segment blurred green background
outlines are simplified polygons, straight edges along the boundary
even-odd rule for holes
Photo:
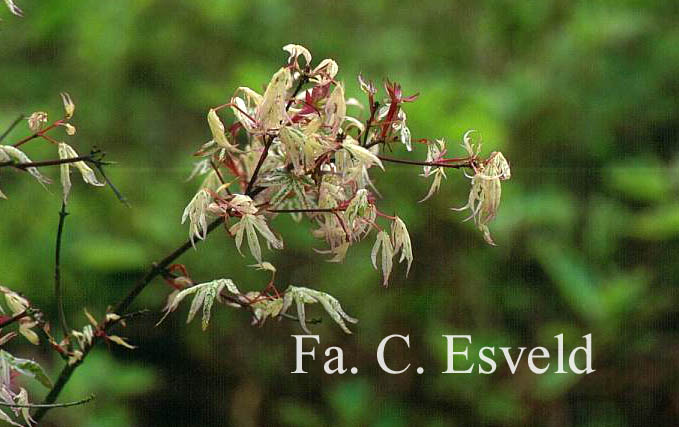
[[[64,241],[63,270],[70,324],[84,326],[83,305],[100,318],[107,305],[117,301],[147,267],[187,238],[188,227],[179,225],[182,211],[198,184],[186,181],[196,148],[209,139],[206,109],[226,102],[238,85],[260,89],[287,57],[280,47],[295,42],[310,48],[316,63],[327,56],[336,59],[350,95],[360,98],[355,75],[401,81],[406,94],[421,92],[420,100],[406,108],[413,137],[445,137],[453,151],[467,128],[482,132],[486,153],[501,149],[512,165],[512,180],[504,183],[502,208],[492,230],[499,247],[489,247],[470,223],[448,208],[465,204],[469,183],[454,170],[438,195],[424,204],[416,204],[429,188],[418,168],[396,165],[377,177],[383,212],[397,211],[409,225],[416,259],[408,280],[399,266],[388,289],[381,288],[379,275],[369,264],[370,241],[353,248],[344,264],[328,264],[311,250],[323,246],[309,235],[309,227],[281,217],[273,225],[285,238],[287,250],[267,256],[279,267],[278,283],[308,286],[332,293],[359,322],[347,337],[328,319],[313,328],[325,345],[341,345],[349,366],[359,366],[359,375],[327,376],[320,362],[308,363],[310,375],[294,375],[294,322],[269,322],[261,329],[250,327],[247,313],[218,306],[208,332],[202,333],[198,322],[184,325],[186,307],[154,328],[169,288],[156,279],[135,304],[155,311],[119,333],[141,347],[135,351],[99,346],[75,375],[61,399],[77,399],[94,392],[98,399],[86,406],[51,411],[44,425],[122,426],[131,425],[365,425],[378,426],[511,425],[589,426],[674,425],[679,414],[679,351],[677,295],[679,261],[679,3],[634,1],[431,1],[427,2],[247,1],[17,1],[26,14],[22,20],[0,9],[0,129],[20,114],[40,110],[61,115],[60,91],[69,91],[77,105],[73,145],[83,153],[97,145],[119,164],[108,172],[133,205],[124,208],[107,189],[86,188],[75,176]],[[56,320],[52,286],[53,248],[61,191],[55,183],[48,193],[26,175],[2,169],[0,185],[10,200],[0,202],[0,282],[24,293]],[[524,365],[512,376],[503,361],[494,375],[444,375],[445,349],[441,334],[472,334],[472,355],[480,346],[555,346],[554,334],[565,333],[568,348],[580,344],[585,333],[594,335],[594,375],[533,375]],[[218,232],[181,259],[199,281],[228,276],[246,290],[260,289],[268,275],[246,268],[231,239]],[[379,371],[374,353],[380,339],[392,333],[411,334],[410,352],[387,351],[394,364],[414,362],[408,373],[394,376]],[[55,377],[62,363],[47,350],[16,340],[7,347],[11,352],[40,359]],[[25,147],[33,159],[54,159],[54,149],[36,141]],[[6,142],[12,142],[30,133],[23,123]],[[425,375],[416,375],[414,366],[425,366]],[[57,169],[46,172],[58,181]]]

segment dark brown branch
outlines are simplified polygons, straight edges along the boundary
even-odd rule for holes
[[[311,208],[307,209],[266,209],[267,212],[276,213],[334,213],[340,211],[344,211],[344,208]]]
[[[163,272],[166,268],[195,244],[199,244],[200,240],[193,242],[189,239],[159,262],[153,264],[152,268],[120,302],[114,307],[113,312],[117,314],[122,313],[129,307],[132,302],[151,281]],[[224,218],[220,217],[209,224],[205,234],[207,236],[224,222]]]
[[[451,163],[432,162],[410,161],[412,160],[397,159],[378,155],[377,157],[381,160],[387,162],[410,165],[438,167],[459,169],[464,168],[472,168],[472,160],[464,160],[459,163],[449,164]]]
[[[268,156],[268,152],[274,140],[274,136],[270,136],[270,137],[266,139],[264,148],[256,166],[252,176],[248,183],[245,194],[249,194],[252,192],[253,186],[257,179],[260,170],[264,162]]]
[[[104,171],[103,167],[104,163],[100,161],[90,161],[93,165],[98,171],[101,175],[108,186],[113,192],[119,201],[125,205],[125,206],[130,207],[130,205],[127,199],[117,188],[108,177]]]
[[[63,230],[66,216],[68,215],[65,202],[62,202],[61,210],[59,213],[59,220],[56,239],[55,262],[54,276],[55,284],[55,295],[58,307],[59,320],[61,325],[64,338],[68,336],[70,329],[67,323],[64,309],[63,296],[63,292],[61,284],[60,263],[61,246]]]
[[[299,80],[297,85],[291,97],[286,106],[286,111],[289,110],[293,103],[297,95],[302,88],[304,84],[308,82],[308,76],[304,75],[302,75]]]
[[[379,106],[378,102],[375,102],[374,104],[370,106],[370,110],[371,110],[369,119],[366,121],[366,125],[363,136],[361,145],[367,148],[369,148],[367,145],[367,140],[370,129],[371,129],[373,120],[374,120],[375,114]],[[371,146],[375,144],[373,143],[372,142]]]
[[[28,309],[26,309],[7,319],[1,322],[0,323],[0,328],[6,327],[7,326],[25,317],[29,316]]]
[[[78,156],[78,157],[63,159],[57,159],[44,161],[25,163],[17,163],[13,161],[8,161],[0,163],[0,167],[12,167],[23,170],[30,168],[34,168],[54,166],[82,161],[93,163],[96,165],[98,162],[91,157],[93,156]]]

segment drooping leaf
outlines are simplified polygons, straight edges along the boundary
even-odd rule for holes
[[[375,164],[383,170],[385,169],[380,159],[374,153],[367,149],[353,142],[350,138],[346,138],[341,147],[348,151],[351,155],[368,168]]]
[[[396,217],[392,224],[391,235],[393,243],[394,256],[401,250],[401,255],[399,262],[407,261],[407,269],[406,276],[407,276],[411,267],[413,260],[412,246],[409,234],[405,224],[401,218]]]
[[[8,161],[13,160],[20,164],[23,163],[32,163],[31,159],[27,155],[17,148],[10,145],[0,145],[0,161]],[[29,167],[25,169],[42,185],[45,186],[51,183],[51,180],[41,174],[37,168],[33,167]]]
[[[191,287],[178,292],[165,308],[165,313],[158,324],[162,322],[168,314],[176,310],[183,299],[191,294],[195,294],[187,318],[187,323],[191,322],[201,307],[203,307],[202,322],[202,329],[206,330],[210,321],[211,313],[211,309],[215,300],[220,300],[220,294],[225,287],[232,293],[237,293],[238,290],[233,282],[229,279],[218,279],[213,281],[195,285]]]
[[[393,265],[393,258],[394,252],[389,235],[384,231],[380,231],[377,235],[376,240],[371,253],[371,259],[374,267],[377,269],[377,256],[380,250],[382,254],[381,259],[381,264],[383,276],[383,286],[388,286],[388,281]]]
[[[262,235],[270,246],[276,249],[283,249],[283,242],[277,238],[268,226],[263,216],[250,214],[245,214],[238,223],[234,224],[228,231],[235,236],[236,247],[242,255],[240,248],[243,239],[244,233],[247,235],[249,249],[254,258],[260,263],[262,262],[261,249],[256,231]]]
[[[346,321],[357,324],[358,320],[346,314],[337,299],[327,293],[303,287],[289,286],[285,292],[283,299],[283,304],[279,313],[285,313],[294,301],[295,305],[296,303],[298,319],[302,328],[305,332],[311,334],[305,322],[305,312],[304,305],[309,304],[320,303],[326,311],[345,333],[351,334],[344,321]]]

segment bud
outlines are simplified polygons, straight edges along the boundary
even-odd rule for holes
[[[76,128],[72,125],[68,123],[65,123],[61,125],[64,127],[65,127],[66,133],[70,136],[71,136],[75,135],[76,131]]]
[[[338,72],[338,65],[334,60],[330,59],[325,59],[313,70],[312,75],[314,76],[312,79],[320,84],[334,79]]]
[[[306,61],[306,65],[310,65],[312,57],[308,49],[300,45],[293,44],[289,44],[281,48],[285,51],[291,53],[288,59],[288,63],[298,65],[297,61],[299,56],[304,56]]]
[[[34,112],[27,118],[29,129],[35,133],[39,131],[44,128],[48,121],[48,114],[45,112]]]
[[[230,152],[237,152],[238,150],[236,147],[229,143],[225,133],[225,129],[223,124],[217,114],[215,109],[210,109],[207,118],[208,123],[214,140],[220,147],[225,149]]]
[[[65,116],[67,120],[73,117],[75,106],[70,96],[67,92],[61,92],[61,96],[63,103],[65,112]]]

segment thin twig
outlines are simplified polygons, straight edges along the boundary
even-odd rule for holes
[[[302,88],[304,84],[308,82],[308,78],[306,75],[302,75],[299,80],[297,85],[291,97],[286,106],[286,111],[289,110],[293,103],[296,98],[297,95]]]
[[[371,129],[373,120],[374,120],[375,114],[379,106],[379,105],[376,101],[374,104],[370,106],[371,111],[369,119],[366,121],[366,125],[362,140],[362,146],[366,147],[368,135],[370,130]]]
[[[333,213],[339,211],[344,211],[344,208],[311,208],[307,209],[266,209],[267,212],[276,213]]]
[[[13,145],[14,147],[18,147],[36,138],[44,136],[47,132],[59,126],[64,123],[64,119],[60,119],[43,129],[37,132],[24,138]]]
[[[120,321],[121,320],[128,320],[137,317],[146,315],[152,312],[148,309],[143,309],[141,310],[140,310],[122,315],[118,321],[119,323]]]
[[[101,162],[93,162],[93,164],[105,181],[110,189],[111,189],[120,202],[124,204],[125,206],[130,207],[130,205],[127,199],[117,188],[108,177],[105,173],[102,166],[104,164]]]
[[[436,162],[429,162],[413,161],[409,160],[399,159],[377,155],[378,158],[383,161],[402,164],[421,166],[425,166],[438,167],[459,169],[464,168],[472,168],[472,160],[463,161],[462,163],[452,164]]]
[[[268,152],[274,140],[274,136],[270,136],[270,137],[266,139],[263,151],[260,157],[253,173],[249,181],[246,189],[245,194],[249,194],[252,190],[253,186],[257,179],[260,170],[264,162],[268,156]]]
[[[24,119],[24,115],[22,114],[16,118],[4,132],[0,136],[0,142],[4,140],[18,124],[19,123]]]
[[[12,167],[23,170],[30,168],[34,168],[54,166],[65,164],[73,163],[83,161],[92,163],[96,165],[98,162],[88,155],[89,156],[81,156],[70,158],[62,159],[58,159],[43,161],[35,162],[17,163],[14,161],[8,161],[0,163],[0,167]]]
[[[279,313],[280,317],[285,319],[297,322],[299,321],[299,318],[293,315],[291,315],[287,313]],[[313,319],[309,319],[305,320],[306,323],[311,324],[318,324],[322,323],[322,318],[311,318]]]
[[[61,284],[60,265],[60,260],[62,236],[66,216],[69,214],[66,211],[66,206],[65,202],[62,202],[62,206],[59,215],[59,220],[56,239],[55,262],[54,276],[55,284],[55,295],[58,307],[59,318],[64,338],[68,336],[70,329],[67,323],[64,309],[63,296],[63,292]]]
[[[86,398],[77,401],[64,403],[40,404],[13,404],[7,403],[0,401],[0,406],[19,408],[60,408],[76,406],[80,405],[85,404],[91,401],[95,398],[94,393]]]

